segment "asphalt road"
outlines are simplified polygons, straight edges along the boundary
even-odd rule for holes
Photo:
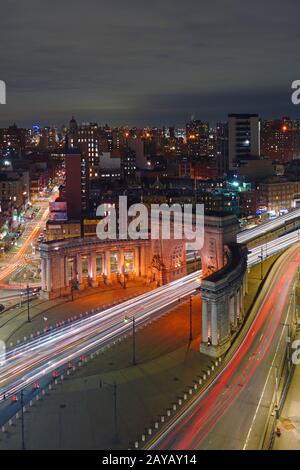
[[[159,437],[153,441],[149,447],[153,449],[170,449],[174,450],[201,449],[257,449],[262,438],[270,406],[274,401],[276,366],[280,364],[285,348],[287,329],[282,323],[289,323],[294,312],[292,301],[291,291],[300,261],[300,248],[298,244],[286,252],[275,264],[255,304],[255,318],[253,322],[249,321],[249,329],[224,371],[220,374],[206,391],[196,399],[193,403],[180,417],[174,418],[167,430],[161,432]]]

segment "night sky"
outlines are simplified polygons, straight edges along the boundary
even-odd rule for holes
[[[0,106],[0,126],[16,121],[19,125],[67,123],[72,113],[80,121],[96,121],[100,124],[161,125],[181,125],[192,116],[212,121],[224,120],[228,112],[258,112],[264,117],[288,115],[300,117],[300,107],[291,105],[291,81],[300,78],[300,0],[151,0],[0,0],[0,78],[7,83],[7,105]]]

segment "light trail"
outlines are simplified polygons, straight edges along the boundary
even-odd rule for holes
[[[175,416],[167,428],[163,430],[146,448],[153,449],[183,450],[209,448],[209,444],[205,445],[211,432],[220,422],[224,422],[223,433],[230,424],[230,418],[226,419],[226,415],[252,379],[252,384],[257,371],[262,365],[264,360],[272,345],[276,346],[275,335],[278,331],[283,317],[285,305],[300,262],[300,253],[299,246],[293,248],[286,254],[274,274],[270,279],[263,296],[259,302],[254,320],[250,325],[246,335],[225,368],[217,376],[204,392],[197,397],[180,415]],[[247,443],[248,429],[246,423],[245,428],[245,439]],[[259,387],[257,393],[259,400],[260,394]],[[245,412],[248,418],[248,407]],[[270,359],[271,363],[274,357],[271,355]],[[254,401],[253,406],[257,406]]]

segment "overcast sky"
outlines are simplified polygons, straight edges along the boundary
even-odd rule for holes
[[[21,125],[67,123],[72,113],[80,121],[94,121],[101,123],[141,125],[150,124],[181,125],[192,116],[215,121],[225,119],[228,112],[259,112],[262,116],[285,115],[300,116],[300,107],[291,105],[291,81],[300,78],[300,2],[296,0],[148,0],[0,0],[0,78],[7,83],[7,105],[0,105],[0,126],[15,121]]]

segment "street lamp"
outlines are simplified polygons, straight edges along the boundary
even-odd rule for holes
[[[24,392],[22,388],[21,393],[21,428],[22,446],[22,450],[25,450],[25,438],[24,421],[24,398],[23,396]]]
[[[102,382],[102,380],[100,380],[99,387],[100,389],[104,385],[108,386],[113,388],[114,408],[114,421],[115,439],[115,443],[119,443],[118,432],[117,411],[117,384],[115,380],[113,383],[113,384]]]
[[[133,343],[132,360],[132,365],[135,366],[136,364],[136,343],[135,332],[136,334],[135,325],[135,318],[134,316],[132,317],[125,316],[124,321],[125,323],[129,323],[127,322],[132,321],[132,331]]]
[[[193,338],[192,333],[192,295],[190,295],[190,301],[189,306],[190,306],[189,310],[190,316],[190,330],[189,341],[191,342]]]
[[[279,407],[279,397],[278,399],[279,386],[278,367],[277,365],[273,365],[272,367],[274,368],[275,372],[275,395],[274,402],[275,400],[274,407],[274,408],[276,419],[278,419]]]
[[[31,322],[30,313],[30,306],[29,291],[29,285],[27,282],[27,318],[28,322]]]
[[[290,323],[282,323],[280,324],[284,327],[287,327],[288,331],[288,335],[286,339],[286,341],[288,344],[287,352],[288,358],[288,368],[290,368],[291,349],[291,327]]]
[[[263,280],[263,247],[261,247],[261,255],[258,256],[258,257],[261,261],[260,266],[261,264],[261,280]]]

